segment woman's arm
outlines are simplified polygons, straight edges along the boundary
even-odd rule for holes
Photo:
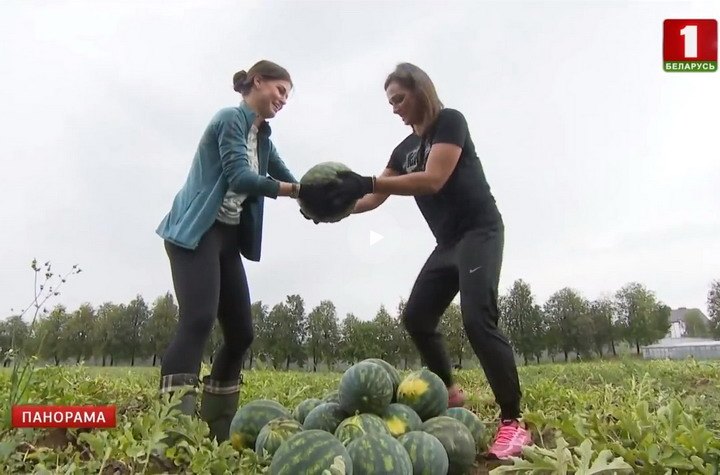
[[[429,154],[425,170],[400,176],[379,176],[375,180],[373,196],[379,194],[386,196],[390,194],[407,196],[433,194],[441,190],[454,170],[463,149],[457,145],[446,143],[437,143],[432,146]]]
[[[245,131],[248,126],[243,116],[236,109],[223,109],[216,117],[214,125],[223,173],[227,179],[230,189],[238,193],[253,195],[261,195],[275,199],[280,193],[280,183],[269,177],[265,177],[258,174],[251,167],[248,158]]]
[[[277,180],[288,183],[297,183],[298,181],[290,171],[280,156],[272,141],[268,142],[270,148],[269,153],[268,174]]]
[[[353,214],[357,214],[373,210],[383,204],[390,195],[386,193],[375,192],[364,196],[364,197],[358,200],[353,211]],[[379,177],[386,177],[399,176],[398,172],[390,168],[385,168]]]

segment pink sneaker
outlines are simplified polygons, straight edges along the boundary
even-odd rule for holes
[[[465,400],[465,396],[463,391],[458,385],[454,385],[450,388],[448,388],[448,407],[460,407],[464,406]]]
[[[522,455],[522,447],[532,445],[532,439],[530,431],[522,424],[517,420],[503,420],[499,428],[495,439],[491,447],[486,454],[489,458],[495,458],[501,460],[506,460],[513,456],[518,457]]]

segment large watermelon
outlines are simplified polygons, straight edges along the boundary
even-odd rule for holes
[[[379,415],[387,408],[392,398],[392,382],[386,370],[378,364],[369,362],[359,362],[346,370],[342,376],[339,385],[339,395],[340,405],[344,411],[351,415],[358,413],[373,413]]]
[[[449,461],[447,453],[444,447],[441,443],[434,435],[421,431],[412,431],[403,435],[397,439],[403,446],[409,455],[413,466],[414,475],[447,475],[449,468]]]
[[[336,430],[334,435],[346,446],[352,441],[368,433],[377,433],[390,434],[384,421],[377,415],[368,413],[364,413],[348,417],[340,423]]]
[[[290,412],[286,408],[276,401],[263,399],[252,401],[245,405],[239,408],[231,422],[229,433],[231,445],[240,451],[245,448],[254,449],[257,436],[262,428],[271,420],[280,417],[292,417]]]
[[[319,203],[309,203],[302,200],[298,199],[299,206],[306,216],[319,222],[332,223],[342,220],[351,214],[353,210],[357,200],[348,201],[341,203],[331,203],[327,202]],[[329,161],[316,164],[305,173],[300,180],[300,186],[307,184],[323,184],[340,181],[337,175],[337,171],[350,171],[350,168],[343,164],[338,162]]]
[[[416,431],[420,429],[422,421],[418,414],[410,407],[399,403],[391,403],[383,413],[382,417],[391,435],[398,437],[410,431]]]
[[[353,464],[348,452],[341,442],[328,432],[320,430],[306,430],[295,434],[289,438],[282,444],[273,457],[269,469],[270,475],[353,475]]]
[[[397,402],[411,407],[420,417],[423,421],[443,414],[448,408],[448,391],[446,386],[440,377],[426,368],[422,368],[407,375],[401,382],[398,388],[397,395]]]
[[[332,434],[335,432],[338,426],[347,416],[338,403],[322,403],[309,412],[303,423],[304,430],[310,430],[314,429],[323,430]]]
[[[408,453],[399,441],[388,434],[370,433],[357,438],[346,447],[353,463],[353,471],[355,475],[413,475],[413,469],[412,462]]]
[[[480,420],[478,416],[468,409],[461,407],[454,407],[447,410],[444,415],[455,418],[464,424],[468,428],[474,439],[477,447],[484,451],[487,445],[486,438],[487,431],[484,423]]]
[[[255,452],[259,454],[266,452],[272,456],[283,442],[296,433],[303,430],[302,425],[296,419],[281,417],[269,421],[260,431],[256,439]]]
[[[375,363],[381,365],[387,372],[392,382],[393,386],[393,396],[391,402],[396,402],[396,397],[397,389],[401,381],[401,377],[399,373],[395,367],[389,363],[382,359],[378,358],[369,358],[362,361],[367,361]]]
[[[317,406],[323,402],[319,399],[315,398],[308,398],[298,404],[293,411],[292,415],[298,422],[303,423],[308,413]]]
[[[466,474],[473,465],[477,456],[477,449],[472,435],[465,425],[456,419],[448,416],[438,416],[425,421],[420,429],[436,437],[444,447],[448,456],[449,464],[449,468],[448,475],[457,475]]]

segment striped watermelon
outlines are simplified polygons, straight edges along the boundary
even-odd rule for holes
[[[438,439],[445,449],[448,456],[449,464],[448,475],[456,475],[465,474],[473,465],[477,456],[477,449],[472,435],[465,425],[456,419],[448,416],[438,416],[425,421],[420,429],[434,436]]]
[[[424,421],[443,414],[448,408],[448,390],[441,378],[434,373],[424,367],[407,375],[401,382],[398,388],[397,395],[397,402],[411,407],[420,417]]]
[[[484,423],[480,420],[478,416],[471,411],[463,407],[454,407],[448,409],[445,413],[446,416],[452,417],[460,421],[468,428],[474,439],[477,447],[478,447],[483,451],[487,448],[486,437],[487,432]]]
[[[282,444],[273,457],[269,469],[270,475],[353,475],[353,463],[346,448],[330,433],[320,430],[306,430],[293,435]]]
[[[322,403],[309,412],[303,423],[304,430],[310,430],[314,429],[323,430],[332,434],[334,433],[339,425],[347,416],[338,403]]]
[[[272,456],[283,442],[296,433],[303,430],[302,426],[296,419],[281,417],[269,421],[260,431],[256,439],[255,452],[262,455],[265,451]]]
[[[334,435],[346,446],[352,441],[368,433],[377,433],[390,434],[383,419],[374,414],[365,413],[349,417],[342,421],[336,430]]]
[[[378,364],[384,368],[387,372],[392,382],[393,386],[393,396],[390,402],[396,402],[396,397],[397,389],[401,381],[401,377],[399,373],[395,367],[389,363],[382,359],[378,358],[369,358],[362,361],[372,362]]]
[[[261,399],[252,401],[245,405],[239,408],[232,420],[229,431],[230,437],[230,441],[233,447],[240,451],[245,448],[253,449],[255,447],[256,439],[261,429],[271,420],[280,417],[292,418],[290,412],[283,406],[276,401],[272,400]]]
[[[349,444],[347,449],[353,464],[353,471],[355,475],[413,475],[413,466],[409,454],[398,440],[387,434],[375,433],[369,433],[356,439]]]
[[[294,409],[292,414],[295,419],[302,424],[304,421],[308,413],[322,402],[320,399],[314,398],[309,398],[299,403]]]
[[[392,399],[393,388],[391,379],[386,370],[378,364],[365,361],[357,363],[346,370],[342,376],[339,385],[339,395],[340,405],[344,411],[351,415],[358,413],[373,413],[379,415],[386,409]]]
[[[391,403],[383,413],[382,417],[391,435],[398,437],[410,431],[416,431],[420,429],[422,421],[418,414],[410,407],[399,403]]]
[[[449,468],[449,461],[447,453],[444,447],[436,437],[426,432],[420,431],[411,431],[398,438],[398,440],[409,454],[413,467],[413,471],[414,475],[447,475]]]
[[[356,201],[333,203],[332,209],[328,209],[328,202],[320,209],[313,209],[318,203],[306,203],[302,199],[298,199],[301,210],[308,216],[321,222],[332,223],[342,220],[351,214]],[[300,182],[301,186],[307,184],[322,184],[338,182],[337,172],[350,170],[345,164],[338,162],[329,161],[316,164],[312,167],[301,177]]]

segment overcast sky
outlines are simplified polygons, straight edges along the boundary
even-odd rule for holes
[[[720,278],[720,159],[717,140],[720,74],[665,73],[662,67],[662,25],[665,18],[720,18],[720,2],[586,2],[552,1],[447,3],[350,1],[224,2],[60,2],[4,0],[0,6],[0,132],[2,139],[0,186],[0,317],[32,300],[31,259],[51,260],[59,272],[78,262],[84,272],[70,280],[57,302],[74,309],[82,303],[128,302],[139,293],[149,301],[173,288],[167,256],[155,230],[184,180],[203,129],[217,109],[238,103],[241,97],[232,90],[232,74],[264,58],[288,67],[296,86],[288,106],[272,122],[274,143],[297,178],[318,161],[340,160],[362,174],[380,173],[394,147],[409,131],[391,111],[382,88],[385,77],[400,61],[412,61],[429,72],[445,105],[463,111],[507,227],[501,292],[506,292],[516,278],[526,279],[541,303],[559,289],[570,285],[590,299],[613,293],[629,281],[643,282],[667,305],[705,308],[710,281]],[[342,317],[348,312],[370,319],[382,303],[394,311],[400,298],[406,296],[435,242],[411,197],[391,197],[379,210],[330,225],[314,225],[301,217],[293,199],[266,200],[262,262],[246,262],[252,298],[273,305],[294,292],[304,296],[308,310],[323,299],[332,299]],[[384,238],[370,246],[372,232]]]

